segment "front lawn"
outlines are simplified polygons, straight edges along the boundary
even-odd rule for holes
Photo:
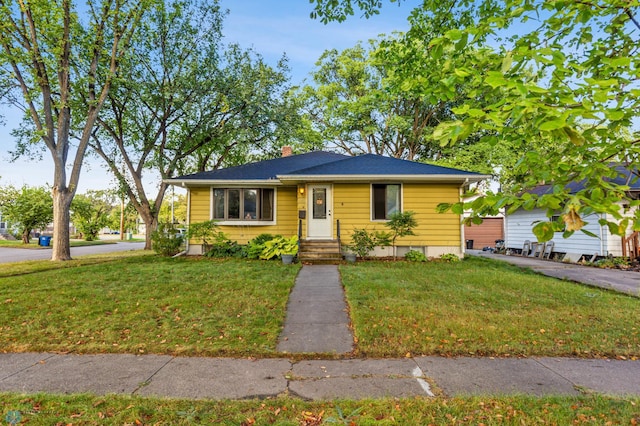
[[[546,277],[489,259],[469,258],[461,262],[451,263],[364,262],[353,265],[343,265],[340,269],[358,342],[358,355],[371,357],[394,357],[410,355],[550,356],[605,357],[640,358],[640,299]]]
[[[299,267],[276,262],[227,260],[222,261],[203,258],[163,258],[148,253],[110,261],[98,257],[61,263],[33,262],[34,267],[44,265],[41,271],[29,273],[18,263],[6,266],[0,286],[0,348],[8,352],[53,351],[88,353],[148,353],[209,356],[272,356],[286,315],[286,304]]]
[[[284,356],[276,352],[277,339],[286,316],[286,303],[300,265],[283,265],[277,261],[217,260],[206,258],[164,258],[142,252],[82,257],[68,262],[34,261],[3,265],[0,274],[0,347],[9,352],[34,351],[54,351],[88,353],[150,353],[207,356]],[[362,262],[340,266],[357,342],[356,355],[370,357],[403,357],[408,355],[559,356],[636,358],[640,356],[639,299],[541,276],[489,259],[472,258],[456,263]]]

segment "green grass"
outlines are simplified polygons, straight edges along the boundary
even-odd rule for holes
[[[512,425],[592,424],[629,425],[640,421],[640,400],[599,396],[533,398],[525,396],[503,397],[436,399],[417,398],[411,399],[389,399],[353,401],[310,402],[289,398],[241,401],[224,401],[160,399],[124,396],[56,395],[27,395],[6,393],[0,395],[0,414],[3,419],[10,413],[19,413],[22,421],[30,425],[129,425],[156,424],[187,425],[197,424],[248,425],[308,425],[331,424],[384,425],[426,425],[457,424]]]
[[[33,262],[40,271],[28,272],[21,263],[7,265],[0,286],[0,347],[9,352],[54,351],[85,353],[148,353],[208,356],[275,356],[275,345],[285,318],[288,295],[299,267],[276,262],[202,259],[198,258],[166,258],[139,253],[116,260],[111,257],[91,257],[63,263]]]
[[[640,323],[638,319],[640,299],[545,277],[502,263],[486,259],[470,258],[462,262],[452,263],[363,262],[353,265],[343,265],[340,269],[358,342],[358,355],[373,357],[393,357],[410,355],[549,356],[610,357],[636,358],[640,356]]]

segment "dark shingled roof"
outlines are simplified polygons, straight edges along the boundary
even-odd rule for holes
[[[370,154],[362,155],[356,157],[321,151],[316,151],[308,153],[261,161],[239,166],[192,174],[178,177],[170,180],[193,181],[221,180],[226,181],[239,180],[276,180],[278,176],[328,176],[388,175],[400,176],[405,175],[409,176],[422,175],[462,176],[477,177],[482,175],[477,173],[393,158]]]
[[[308,153],[283,157],[251,163],[243,165],[210,171],[203,172],[182,176],[174,179],[185,180],[263,180],[276,179],[277,175],[293,173],[298,170],[349,158],[349,156],[334,153],[318,151]]]
[[[605,180],[619,186],[629,186],[629,191],[640,191],[640,178],[638,178],[638,169],[634,167],[630,169],[628,166],[620,164],[611,164],[610,167],[615,168],[618,173],[617,177],[613,178],[602,178]],[[538,186],[525,191],[532,194],[542,195],[554,192],[552,183]],[[586,188],[586,180],[567,183],[566,188],[570,194],[574,194]]]
[[[477,175],[477,173],[439,166],[410,161],[370,154],[366,154],[355,157],[351,156],[341,160],[287,173],[282,172],[278,175],[380,175]]]

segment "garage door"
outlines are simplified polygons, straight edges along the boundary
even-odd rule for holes
[[[465,240],[473,240],[473,249],[481,249],[485,247],[495,247],[495,241],[499,239],[504,239],[503,218],[485,218],[482,224],[476,225],[469,225],[465,226]]]

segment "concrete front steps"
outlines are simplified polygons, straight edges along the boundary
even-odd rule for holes
[[[298,258],[300,262],[316,264],[335,264],[339,263],[344,259],[340,251],[340,245],[338,240],[301,240],[298,254]]]

